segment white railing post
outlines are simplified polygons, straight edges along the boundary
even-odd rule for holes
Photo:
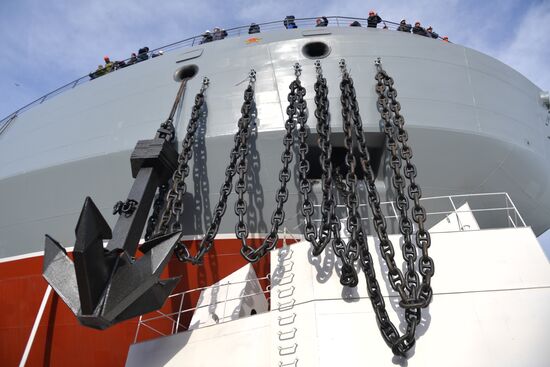
[[[186,293],[182,292],[181,297],[176,323],[175,328],[174,335],[179,329],[179,327],[182,310],[183,302],[185,294]]]
[[[455,213],[457,220],[460,232],[461,231],[463,230],[459,215],[458,214],[457,209],[452,198],[452,196],[448,196],[449,199],[452,205],[454,213]]]
[[[394,202],[392,201],[390,201],[390,203],[392,210],[394,214],[394,217],[397,221],[398,217],[397,213],[395,209]]]
[[[22,357],[20,362],[19,367],[24,367],[28,358],[37,331],[45,308],[50,295],[52,289],[49,284],[46,289],[34,323],[28,340]]]
[[[504,193],[514,209],[514,212],[515,210],[517,216],[519,216],[519,218],[524,227],[526,227],[527,226],[521,215],[517,209],[515,205],[509,196],[507,192]]]
[[[142,319],[143,315],[142,314],[139,318],[134,339],[134,345],[137,341],[139,332],[142,321]]]

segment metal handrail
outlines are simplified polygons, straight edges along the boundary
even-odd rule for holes
[[[54,96],[91,80],[89,74],[86,74],[32,101],[0,120],[0,134],[5,130],[4,125],[10,122],[10,118],[15,117],[21,113],[26,111],[36,105],[40,104]],[[186,47],[193,47],[200,44],[200,41],[203,37],[203,33],[151,50],[147,54],[148,58],[151,58],[153,54],[161,50],[167,52]],[[329,21],[328,27],[349,27],[349,22],[356,21],[367,23],[367,18],[336,16],[326,16]],[[226,29],[227,34],[227,38],[237,37],[248,34],[249,25],[245,25]],[[283,28],[283,20],[277,20],[256,24],[261,27],[262,32]],[[318,17],[300,18],[293,19],[299,28],[315,28],[315,21]],[[395,30],[399,25],[399,23],[387,20],[382,20],[383,24],[387,25],[389,30]],[[128,62],[130,58],[121,61]]]
[[[427,216],[434,215],[456,214],[460,232],[464,230],[461,224],[458,214],[463,213],[469,213],[499,211],[514,211],[517,220],[526,228],[526,224],[509,195],[505,192],[492,193],[464,194],[421,198],[423,202],[434,200],[449,200],[454,210],[446,211],[435,211],[426,213]],[[217,300],[207,305],[197,306],[183,309],[183,299],[188,293],[202,291],[215,286],[209,286],[207,287],[201,287],[173,294],[168,297],[170,298],[181,297],[178,310],[171,313],[164,313],[160,311],[156,311],[157,316],[150,316],[146,318],[142,316],[139,319],[134,341],[137,342],[140,327],[144,326],[157,333],[162,336],[166,335],[146,323],[162,319],[167,319],[172,323],[171,334],[178,333],[180,327],[186,327],[180,323],[182,314],[215,305],[222,304],[232,301],[262,294],[270,294],[270,288],[249,294],[236,297],[228,298],[227,297],[223,300]],[[455,205],[453,199],[477,197],[503,197],[507,201],[505,206],[492,207],[477,209],[462,210]],[[227,286],[261,280],[267,280],[271,282],[271,277],[269,274],[264,277],[235,282],[229,282],[216,285],[218,289]],[[382,205],[387,205],[392,208],[393,214],[384,217],[388,219],[399,218],[392,201],[379,203]],[[285,298],[292,295],[294,291],[294,285],[286,290],[279,290],[279,298]],[[295,301],[293,299],[283,303],[278,303],[277,309],[283,309],[286,307],[293,306]],[[514,222],[510,216],[507,216],[513,227],[518,227],[518,223]],[[345,207],[345,205],[338,204],[337,207]],[[292,229],[296,229],[302,225],[299,224]],[[369,204],[362,204],[359,206],[366,206]],[[314,204],[315,207],[319,207],[319,204]],[[369,220],[362,217],[361,220]],[[320,221],[317,217],[314,221]],[[287,233],[286,227],[283,232]]]
[[[420,201],[424,202],[436,200],[448,200],[453,210],[433,211],[427,211],[426,216],[441,215],[455,215],[460,228],[462,228],[461,221],[459,214],[466,213],[500,212],[511,211],[516,219],[516,223],[508,214],[508,218],[514,228],[521,227],[527,227],[526,223],[508,194],[505,192],[500,192],[496,193],[462,194],[421,198]],[[500,206],[475,209],[470,208],[466,210],[462,210],[456,206],[453,199],[464,198],[487,197],[498,197],[501,196],[506,200],[505,206]],[[395,209],[394,202],[392,201],[385,202],[381,202],[380,205],[390,207],[393,214],[383,215],[387,219],[397,219],[399,216]],[[335,208],[346,208],[346,204],[336,204]],[[370,205],[366,203],[362,203],[358,205],[361,208],[365,208]],[[322,218],[313,218],[312,222],[320,222]],[[299,224],[290,229],[296,230],[303,224]],[[370,219],[366,217],[361,217],[361,221],[367,221]],[[320,209],[320,204],[314,204],[314,207]],[[346,220],[346,218],[341,218],[341,220]]]
[[[264,280],[270,281],[271,277],[269,273],[267,276],[259,278],[247,279],[243,281],[233,282],[228,282],[221,284],[204,287],[200,287],[177,293],[171,294],[169,298],[181,297],[178,310],[170,313],[165,313],[159,310],[153,312],[158,316],[150,316],[146,318],[143,315],[139,317],[137,329],[134,338],[134,343],[136,343],[139,335],[139,330],[142,325],[154,331],[160,335],[164,336],[167,335],[157,330],[147,323],[155,320],[166,319],[172,323],[171,334],[177,333],[180,327],[186,327],[180,323],[182,314],[204,308],[210,307],[213,305],[225,304],[229,302],[250,297],[256,296],[261,294],[268,295],[271,290],[261,290],[261,291],[230,298],[226,298],[222,300],[199,306],[183,309],[183,300],[186,295],[192,292],[199,292],[213,287],[220,288],[238,284]],[[219,321],[222,322],[229,322],[227,321]]]

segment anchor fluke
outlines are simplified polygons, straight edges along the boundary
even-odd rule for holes
[[[179,232],[161,237],[161,242],[133,263],[126,264],[119,267],[112,277],[106,296],[103,312],[104,316],[108,318],[114,319],[143,295],[157,283],[162,271],[168,262],[172,254],[175,245],[178,239]]]
[[[180,277],[168,278],[170,279],[161,280],[156,283],[121,313],[117,317],[115,321],[119,322],[141,315],[160,309],[163,305],[176,286],[180,279]]]
[[[73,255],[82,313],[87,314],[93,313],[95,308],[98,304],[104,290],[108,282],[118,254],[108,254],[104,248],[103,243],[103,239],[110,239],[112,236],[111,230],[99,210],[90,197],[86,197],[75,231],[76,239]]]
[[[77,241],[80,239],[78,256],[75,245],[74,263],[70,260],[64,248],[50,236],[46,235],[43,274],[45,278],[77,317],[83,325],[98,329],[104,329],[125,320],[160,308],[178,283],[180,277],[158,280],[170,258],[179,237],[179,232],[153,239],[155,246],[138,260],[133,260],[125,251],[114,251],[110,252],[103,250],[102,236],[90,235],[92,233],[104,235],[108,232],[95,232],[90,228],[81,227],[93,225],[89,218],[97,209],[91,200],[87,201],[77,228]],[[90,269],[99,270],[101,277]],[[107,279],[103,278],[107,273]],[[88,302],[84,308],[84,302]],[[97,299],[91,297],[96,295]]]
[[[65,303],[72,311],[76,316],[80,311],[80,303],[74,267],[73,263],[67,255],[66,251],[58,242],[48,235],[45,235],[45,245],[43,269],[43,276]]]

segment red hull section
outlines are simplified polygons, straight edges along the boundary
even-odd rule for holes
[[[53,291],[45,308],[25,366],[124,366],[129,346],[134,340],[138,318],[130,320],[103,331],[94,330],[80,325],[70,310]],[[47,286],[46,282],[42,277],[42,255],[0,263],[0,366],[18,366],[21,360]],[[206,255],[203,267],[184,264],[173,258],[164,272],[162,278],[181,275],[182,279],[176,288],[176,292],[208,286],[227,276],[248,263],[240,256],[240,241],[233,239],[217,240],[210,253]],[[269,258],[267,256],[253,266],[258,277],[264,277],[269,271]],[[183,309],[194,307],[201,292],[193,292],[184,298]],[[167,313],[176,312],[180,306],[180,298],[166,302],[162,310]],[[159,334],[141,327],[138,341],[154,338]],[[172,326],[170,322],[159,320],[156,329],[169,334]],[[189,325],[192,313],[185,313],[180,324]],[[197,243],[193,241],[190,248],[196,248]],[[262,285],[265,289],[267,282],[263,280]],[[251,243],[259,245],[259,239]]]

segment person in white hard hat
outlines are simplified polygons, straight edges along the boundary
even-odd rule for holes
[[[213,37],[211,33],[210,34],[210,30],[206,30],[204,34],[201,36],[203,37],[199,44],[202,44],[207,43],[213,41]]]

